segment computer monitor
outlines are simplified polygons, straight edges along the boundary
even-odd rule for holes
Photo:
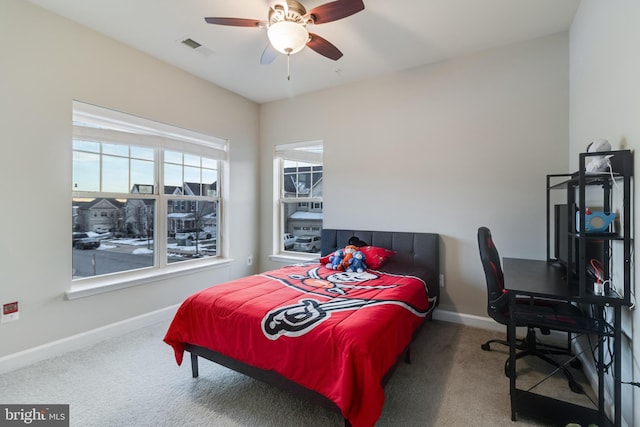
[[[554,254],[555,258],[560,264],[566,268],[569,263],[569,244],[570,240],[569,233],[569,227],[572,222],[568,210],[569,206],[566,204],[555,205],[554,214]],[[577,245],[574,245],[572,253],[572,265],[575,265]]]
[[[577,270],[577,262],[579,250],[579,241],[576,233],[570,233],[571,227],[575,227],[575,218],[577,210],[574,205],[569,213],[569,205],[565,204],[559,204],[554,206],[554,255],[557,262],[564,268],[568,268],[569,262],[569,244],[573,241],[573,245],[571,257],[572,273],[575,274]],[[585,258],[587,263],[592,259],[596,259],[602,262],[604,240],[589,239],[585,241]]]

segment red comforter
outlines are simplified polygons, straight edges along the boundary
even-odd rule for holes
[[[381,414],[384,398],[381,380],[408,344],[429,310],[426,284],[418,278],[385,274],[369,270],[362,273],[347,273],[330,270],[319,264],[291,266],[213,286],[188,297],[179,308],[163,340],[174,348],[177,363],[182,364],[185,343],[205,347],[248,364],[267,370],[272,370],[329,398],[340,408],[344,417],[355,427],[373,426]]]

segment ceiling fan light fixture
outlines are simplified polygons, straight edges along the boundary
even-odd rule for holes
[[[269,40],[273,47],[278,51],[285,54],[295,54],[304,48],[309,39],[309,34],[305,27],[301,24],[289,21],[280,21],[270,25],[267,32]]]

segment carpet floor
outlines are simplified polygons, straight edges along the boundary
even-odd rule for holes
[[[0,404],[70,404],[70,426],[121,426],[136,427],[141,426],[306,427],[343,426],[343,419],[337,414],[302,400],[288,393],[207,361],[200,361],[200,378],[192,379],[188,356],[180,368],[176,365],[171,348],[161,341],[169,324],[162,322],[94,345],[81,350],[46,360],[0,376]],[[386,399],[382,415],[376,427],[477,426],[505,427],[546,425],[521,416],[515,425],[510,419],[509,380],[504,374],[504,363],[508,354],[507,347],[499,346],[488,352],[482,351],[479,346],[490,338],[501,338],[502,334],[442,321],[429,321],[418,335],[412,347],[412,364],[401,363],[385,389]],[[519,380],[536,383],[536,377],[551,369],[533,362],[518,363]],[[556,375],[543,385],[552,393],[570,394],[564,377]],[[575,399],[586,399],[585,395],[576,395]]]

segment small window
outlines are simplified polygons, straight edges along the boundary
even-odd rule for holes
[[[278,212],[274,216],[279,222],[276,227],[279,231],[278,235],[283,236],[276,248],[278,252],[320,253],[320,236],[322,227],[323,215],[322,195],[323,189],[323,168],[322,159],[323,147],[321,142],[315,141],[307,143],[280,145],[276,147],[275,160],[275,166],[279,172],[279,179],[275,186],[278,202]],[[291,239],[285,239],[287,235],[293,236],[294,241],[291,245]]]

